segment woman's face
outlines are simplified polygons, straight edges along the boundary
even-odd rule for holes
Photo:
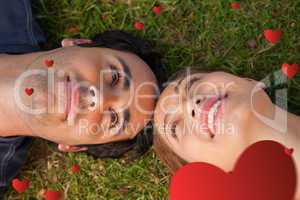
[[[215,72],[211,73],[198,73],[186,76],[170,83],[162,93],[156,106],[154,119],[155,123],[155,127],[158,131],[159,136],[175,153],[188,162],[207,162],[223,168],[225,170],[231,169],[237,157],[246,147],[253,136],[251,122],[254,118],[251,109],[251,93],[258,82],[250,79],[241,78],[224,72]],[[252,104],[255,110],[263,114],[265,109],[271,102],[266,93],[260,88],[256,93],[252,95]]]
[[[120,51],[103,48],[66,47],[52,51],[41,56],[37,59],[29,66],[27,71],[18,78],[18,100],[22,116],[34,133],[41,137],[60,143],[72,145],[79,144],[97,144],[129,139],[134,137],[148,122],[153,114],[156,91],[156,81],[154,76],[148,65],[135,55]],[[30,97],[23,91],[27,88],[33,88],[34,92]],[[54,60],[53,66],[49,67],[45,65],[45,60]]]

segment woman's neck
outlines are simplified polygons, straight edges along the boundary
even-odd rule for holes
[[[298,176],[296,180],[300,181],[300,130],[299,132],[300,124],[300,117],[286,111],[275,105],[270,105],[269,114],[272,113],[272,115],[268,115],[272,121],[272,123],[264,123],[267,122],[256,117],[253,121],[252,127],[255,127],[251,131],[255,138],[251,139],[253,143],[264,140],[272,140],[280,143],[286,147],[294,149],[292,155],[295,162]],[[300,185],[298,184],[297,189],[296,200],[300,200]],[[256,133],[259,131],[260,134]]]
[[[0,76],[1,74],[0,84],[0,136],[4,136],[31,135],[31,131],[23,121],[18,114],[14,96],[14,88],[16,79],[20,76],[20,74],[24,72],[29,64],[40,55],[44,52],[39,52],[37,53],[26,54],[20,55],[14,55],[0,54]]]

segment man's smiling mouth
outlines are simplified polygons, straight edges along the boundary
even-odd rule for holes
[[[68,76],[66,76],[65,81],[65,107],[66,121],[67,119],[68,123],[72,123],[75,119],[76,115],[76,106],[78,105],[79,99],[79,91],[80,90],[76,89],[76,82]]]

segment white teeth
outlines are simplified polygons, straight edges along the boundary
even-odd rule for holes
[[[208,127],[212,133],[213,131],[214,133],[214,122],[213,124],[214,120],[215,114],[221,104],[221,102],[219,99],[211,108],[209,111],[208,116]]]

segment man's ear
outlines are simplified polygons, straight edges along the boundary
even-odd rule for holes
[[[81,152],[86,151],[89,149],[86,147],[79,147],[70,145],[58,144],[58,147],[59,151],[64,152]]]
[[[65,38],[67,39],[63,39],[61,42],[62,47],[75,46],[79,44],[93,43],[92,42],[92,40],[88,39],[77,39]]]

